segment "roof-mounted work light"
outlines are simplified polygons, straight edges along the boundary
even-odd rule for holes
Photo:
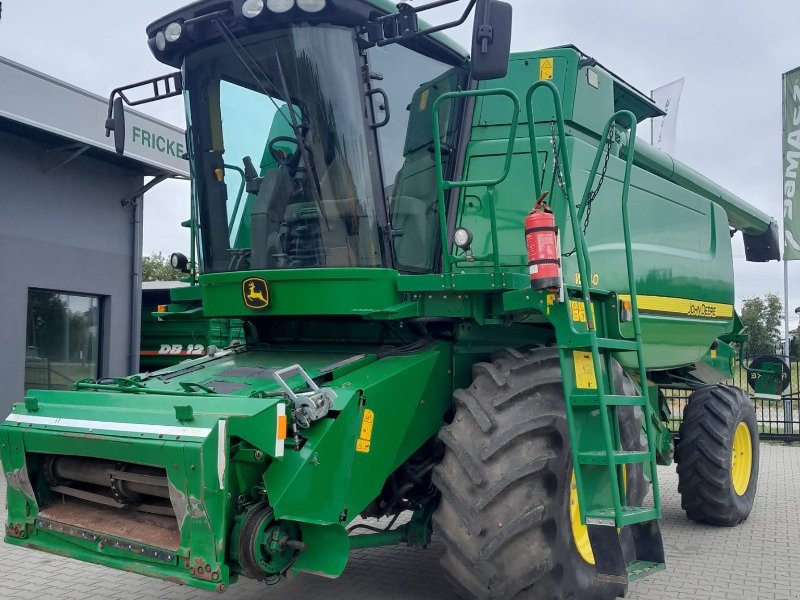
[[[164,31],[165,40],[170,43],[175,42],[180,38],[183,32],[183,27],[181,23],[177,22],[174,22],[167,25]]]
[[[266,5],[269,10],[275,13],[284,13],[288,11],[293,8],[295,4],[295,0],[266,0]]]
[[[242,14],[247,18],[255,18],[263,12],[265,4],[263,0],[246,0],[242,5]]]
[[[297,0],[297,6],[304,11],[313,13],[318,12],[324,9],[326,5],[326,0]]]

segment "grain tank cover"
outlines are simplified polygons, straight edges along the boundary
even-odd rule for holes
[[[626,110],[630,111],[637,117],[637,123],[649,118],[666,116],[666,112],[655,104],[650,97],[606,67],[594,58],[586,54],[574,45],[567,45],[558,48],[572,49],[579,55],[578,64],[579,73],[586,68],[603,70],[610,78],[613,85],[614,111]],[[587,72],[587,85],[592,85]]]
[[[773,218],[739,197],[667,154],[640,140],[635,146],[634,163],[639,167],[689,190],[720,205],[727,213],[729,225],[743,234],[747,261],[762,262],[780,259],[780,247],[777,224]],[[574,80],[574,88],[568,83],[562,91],[567,96],[574,92],[572,113],[567,119],[599,136],[603,124],[596,109],[599,101],[612,111],[630,110],[639,122],[666,114],[651,98],[602,64],[573,45],[568,45],[535,53],[531,56],[552,56],[566,58],[559,63],[567,72],[565,81]],[[622,148],[622,157],[627,156],[627,143]],[[570,106],[569,97],[566,106]]]
[[[780,246],[777,223],[773,218],[709,179],[663,152],[645,143],[637,143],[635,147],[634,164],[648,171],[696,193],[720,205],[727,213],[729,225],[734,229],[743,233],[747,260],[753,262],[764,262],[772,260],[780,260]],[[622,152],[627,154],[627,145]]]

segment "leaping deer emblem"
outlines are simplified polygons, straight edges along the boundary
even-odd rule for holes
[[[269,303],[267,294],[266,296],[267,286],[265,281],[251,279],[245,281],[244,284],[246,291],[244,295],[245,303],[248,307],[258,309],[267,307]],[[261,283],[263,285],[257,285],[257,283]]]

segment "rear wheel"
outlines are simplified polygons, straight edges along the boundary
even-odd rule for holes
[[[442,562],[445,574],[464,599],[522,600],[609,600],[618,596],[618,587],[598,581],[586,529],[580,524],[570,451],[559,358],[555,348],[545,348],[523,354],[509,349],[491,363],[474,364],[472,386],[454,393],[455,416],[453,422],[442,430],[441,437],[446,446],[445,456],[434,472],[434,482],[443,495],[434,517],[434,531],[442,538],[446,550]],[[627,406],[620,410],[620,428],[624,448],[643,448],[641,411]],[[626,473],[629,504],[641,504],[648,488],[641,465],[631,465]],[[636,394],[635,386],[616,368],[617,389],[626,394]]]
[[[759,433],[753,404],[744,390],[728,385],[713,385],[698,389],[691,395],[684,413],[676,455],[681,503],[689,519],[718,526],[733,526],[748,518],[754,504],[759,470]]]

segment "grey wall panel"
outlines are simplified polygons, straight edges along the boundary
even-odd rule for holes
[[[23,399],[26,333],[27,295],[29,287],[103,296],[105,313],[102,340],[102,375],[127,375],[130,348],[132,237],[131,208],[121,206],[121,200],[132,195],[143,183],[142,178],[120,167],[82,155],[59,169],[46,172],[56,161],[54,155],[63,155],[44,144],[0,130],[0,304],[0,413],[7,413],[12,403]]]

